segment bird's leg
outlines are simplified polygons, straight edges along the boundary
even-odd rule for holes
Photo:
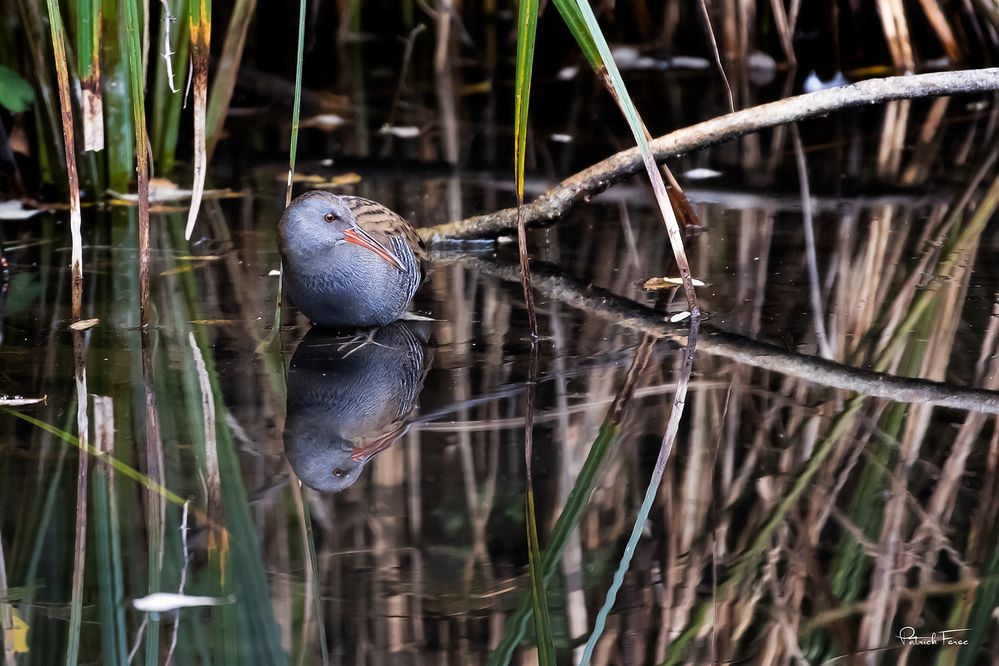
[[[354,353],[370,344],[380,347],[387,348],[384,344],[378,343],[374,340],[374,335],[379,330],[379,326],[368,329],[366,333],[355,335],[338,347],[338,352],[341,352],[350,345],[355,344],[358,345],[343,355],[344,360]]]

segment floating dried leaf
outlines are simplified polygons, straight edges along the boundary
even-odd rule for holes
[[[16,200],[0,201],[0,220],[20,220],[27,219],[44,212],[44,210],[36,209],[26,209],[21,201]]]
[[[722,172],[707,168],[695,168],[682,173],[683,177],[689,180],[704,180],[718,177],[722,175]]]
[[[417,138],[421,133],[420,128],[413,126],[395,126],[383,125],[378,131],[379,134],[384,135],[389,135],[402,139]]]
[[[315,187],[332,188],[353,185],[361,182],[362,178],[358,173],[350,172],[330,177],[314,174],[309,174],[297,173],[292,176],[292,183],[307,184]],[[287,181],[287,175],[281,174],[275,179],[283,183]]]
[[[24,406],[47,402],[47,394],[39,398],[27,398],[20,396],[12,396],[0,395],[0,406],[11,407]]]
[[[131,604],[135,609],[144,612],[164,612],[181,608],[206,606],[227,605],[235,602],[235,596],[218,597],[200,596],[161,592],[134,599]]]
[[[316,128],[321,130],[328,131],[338,128],[346,122],[344,118],[336,114],[330,113],[325,114],[321,114],[307,118],[301,121],[299,126],[302,128]]]
[[[642,288],[646,290],[660,290],[683,285],[682,278],[676,277],[653,277],[646,281]],[[694,287],[701,287],[705,286],[705,282],[696,278],[691,278],[691,282]]]
[[[77,321],[70,324],[70,327],[72,330],[81,331],[89,329],[95,326],[99,323],[99,318],[92,318]]]

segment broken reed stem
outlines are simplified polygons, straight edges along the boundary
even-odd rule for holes
[[[75,152],[75,142],[72,109],[70,94],[63,25],[58,0],[47,0],[54,61],[57,73],[58,91],[60,103],[61,119],[70,201],[70,216],[72,243],[71,266],[72,322],[79,321],[81,317],[83,277],[82,272],[82,250],[81,215],[79,185]]]
[[[75,538],[70,613],[69,646],[67,650],[67,664],[77,664],[79,651],[86,553],[87,517],[87,482],[89,458],[88,453],[89,428],[88,407],[89,394],[87,388],[85,361],[85,346],[82,332],[73,330],[74,363],[77,404],[77,424],[79,447],[75,527]]]
[[[194,110],[194,175],[192,187],[191,204],[185,229],[185,240],[190,240],[200,208],[205,184],[207,156],[206,151],[206,126],[208,71],[210,48],[211,20],[211,0],[199,0],[196,12],[193,7],[190,16],[191,63],[193,68]]]
[[[100,52],[101,46],[102,0],[82,0],[77,8],[78,24],[77,40],[78,44],[77,60],[81,87],[84,143],[84,151],[101,151],[104,147],[103,101],[101,87]]]
[[[150,288],[149,281],[149,261],[150,241],[149,230],[148,147],[144,105],[144,88],[142,74],[137,0],[125,0],[123,3],[128,50],[129,79],[135,134],[136,166],[138,193],[139,229],[138,228],[140,326],[144,328],[148,325]]]
[[[653,140],[650,145],[657,162],[767,128],[824,115],[841,109],[899,99],[909,99],[999,90],[999,67],[872,79],[843,87],[819,91],[745,109],[678,130]],[[644,165],[637,147],[620,152],[569,177],[524,206],[524,222],[526,227],[544,227],[555,223],[577,204],[640,171]],[[491,238],[514,233],[517,228],[517,208],[509,208],[490,213],[420,229],[420,236],[427,242]]]
[[[224,37],[222,50],[216,62],[215,74],[209,96],[209,102],[206,115],[206,162],[210,161],[216,147],[222,136],[225,121],[233,95],[249,30],[255,11],[257,0],[237,0],[233,5],[229,23],[223,31]]]

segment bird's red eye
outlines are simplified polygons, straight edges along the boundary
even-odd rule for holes
[[[334,222],[336,218],[335,215],[331,212],[327,212],[324,216],[324,220],[328,223]]]

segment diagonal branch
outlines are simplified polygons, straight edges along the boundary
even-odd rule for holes
[[[669,133],[652,141],[651,145],[656,161],[661,163],[672,157],[730,140],[749,133],[792,122],[824,115],[841,109],[899,99],[908,99],[999,90],[999,67],[867,80],[844,87],[824,90],[757,106],[728,114]],[[578,203],[641,171],[644,167],[639,149],[633,148],[622,151],[571,176],[524,206],[524,218],[528,227],[542,227],[552,225]],[[421,238],[431,242],[490,238],[517,233],[517,208],[508,208],[496,212],[420,229]]]
[[[714,328],[708,323],[703,323],[698,340],[698,350],[704,353],[729,359],[741,364],[777,372],[824,386],[897,402],[934,405],[984,413],[999,414],[999,392],[915,378],[908,378],[866,370],[804,354],[789,351],[770,344]],[[662,312],[599,288],[592,287],[566,275],[550,264],[532,262],[533,285],[538,293],[629,329],[676,341],[683,345],[687,343],[687,329],[683,325],[670,323]],[[490,258],[441,254],[434,258],[442,263],[456,261],[488,275],[507,281],[520,283],[520,273],[516,266]]]

